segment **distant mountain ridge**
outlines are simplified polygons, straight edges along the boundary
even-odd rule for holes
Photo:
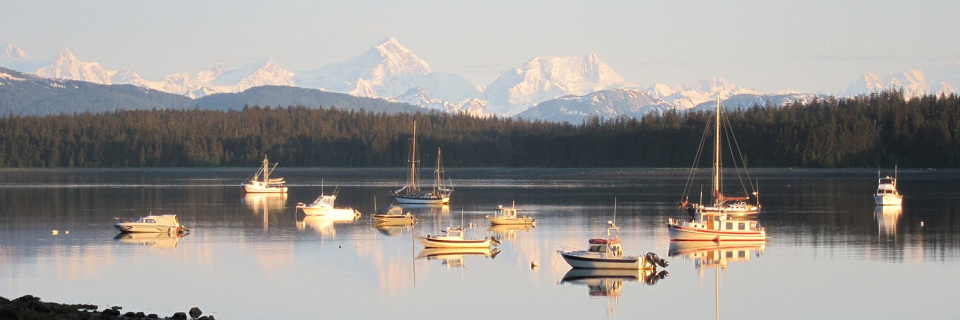
[[[284,86],[314,89],[413,105],[422,109],[440,110],[446,112],[463,112],[479,116],[515,116],[552,121],[579,121],[585,117],[642,116],[650,112],[666,110],[695,110],[706,103],[712,103],[718,96],[723,99],[737,97],[736,105],[748,101],[776,106],[798,100],[807,101],[816,95],[783,90],[775,92],[761,92],[738,86],[720,77],[712,77],[678,85],[655,83],[645,87],[624,78],[592,52],[580,57],[534,57],[517,68],[506,71],[488,86],[476,86],[458,74],[434,70],[430,64],[394,38],[388,36],[354,58],[315,69],[296,72],[284,69],[271,59],[257,61],[234,69],[220,63],[195,73],[182,72],[167,75],[160,79],[144,79],[128,68],[108,68],[96,62],[82,61],[66,48],[51,59],[35,59],[13,44],[7,44],[0,59],[0,65],[54,79],[77,80],[108,85],[126,84],[194,98],[226,93],[242,93],[248,89],[263,86]],[[935,70],[911,70],[882,77],[868,73],[849,85],[844,94],[853,95],[900,88],[909,96],[931,93],[955,93],[960,83],[960,60],[951,64]],[[268,94],[278,88],[254,93]],[[243,94],[248,99],[257,99],[249,94]]]
[[[106,112],[118,110],[157,109],[181,109],[196,108],[216,110],[238,110],[247,105],[278,106],[334,107],[350,110],[365,110],[373,112],[400,113],[413,113],[423,109],[412,105],[311,89],[282,86],[261,86],[248,89],[242,92],[214,94],[196,99],[184,96],[131,85],[107,85],[75,80],[50,79],[0,67],[0,114],[4,115],[13,114],[27,116],[33,115],[68,114],[88,112]]]

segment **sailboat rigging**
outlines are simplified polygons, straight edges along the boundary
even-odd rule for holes
[[[443,170],[441,162],[441,150],[438,148],[436,167],[434,173],[435,183],[432,189],[428,191],[422,191],[419,186],[419,178],[418,169],[420,161],[417,159],[416,136],[416,122],[414,122],[414,127],[409,161],[410,167],[407,184],[398,189],[391,192],[399,204],[447,204],[454,189],[443,185]]]

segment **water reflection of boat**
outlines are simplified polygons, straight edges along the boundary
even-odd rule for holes
[[[528,232],[536,227],[529,225],[491,225],[487,230],[488,232],[492,232],[494,236],[498,239],[502,241],[507,240],[516,240],[519,232]]]
[[[298,230],[305,230],[307,226],[321,234],[333,236],[336,235],[335,224],[342,224],[351,223],[357,219],[350,217],[311,216],[305,216],[303,220],[297,223]]]
[[[668,256],[673,257],[682,257],[686,259],[693,259],[698,270],[703,267],[710,267],[716,265],[726,268],[728,262],[748,261],[764,254],[766,241],[744,241],[742,242],[729,242],[725,243],[707,242],[670,242]]]
[[[406,230],[412,230],[412,224],[398,224],[392,225],[388,223],[386,224],[374,224],[373,227],[380,233],[385,236],[394,237],[402,235]]]
[[[241,185],[244,192],[251,193],[286,193],[288,189],[283,178],[269,178],[279,163],[275,163],[273,167],[271,168],[266,156],[265,156],[261,167],[249,181],[245,182]]]
[[[287,193],[247,193],[243,195],[242,201],[249,209],[253,211],[273,209],[281,209],[285,206],[287,198]]]
[[[585,285],[589,287],[589,296],[618,296],[624,282],[642,281],[649,285],[654,285],[659,281],[666,278],[669,274],[666,270],[659,271],[648,269],[638,270],[626,269],[587,269],[573,268],[566,273],[561,280],[561,284],[568,284]]]
[[[527,216],[518,216],[518,211],[521,209],[516,209],[515,204],[507,209],[500,204],[495,210],[494,215],[487,215],[486,218],[492,225],[526,225],[535,226],[536,222],[534,218]]]
[[[168,233],[120,233],[113,239],[125,244],[132,244],[162,248],[176,248],[179,240],[182,234]]]
[[[416,221],[416,217],[409,212],[405,212],[401,206],[392,205],[371,216],[377,225],[411,225]]]
[[[877,221],[879,231],[889,235],[896,234],[897,228],[902,212],[902,206],[875,206],[875,217]]]
[[[493,259],[500,253],[499,249],[486,247],[488,248],[425,248],[418,254],[417,259],[437,260],[441,260],[443,264],[449,267],[462,267],[465,256],[481,256]]]

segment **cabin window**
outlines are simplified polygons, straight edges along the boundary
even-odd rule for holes
[[[726,229],[728,230],[732,230],[733,228],[733,224],[732,222],[728,222],[727,224],[726,222]]]
[[[738,230],[745,230],[745,226],[746,224],[741,222],[738,226]]]
[[[745,258],[746,256],[746,251],[739,251],[738,253],[738,257],[741,258]]]
[[[732,258],[733,256],[733,252],[731,251],[729,251],[725,253],[726,258]]]

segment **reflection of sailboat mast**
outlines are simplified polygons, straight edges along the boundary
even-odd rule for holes
[[[720,275],[720,263],[716,263],[715,265],[716,273],[716,287],[715,291],[716,301],[715,300],[716,308],[716,319],[718,320],[720,319],[719,315],[720,309],[719,297]],[[718,247],[718,251],[719,253],[719,249]]]

